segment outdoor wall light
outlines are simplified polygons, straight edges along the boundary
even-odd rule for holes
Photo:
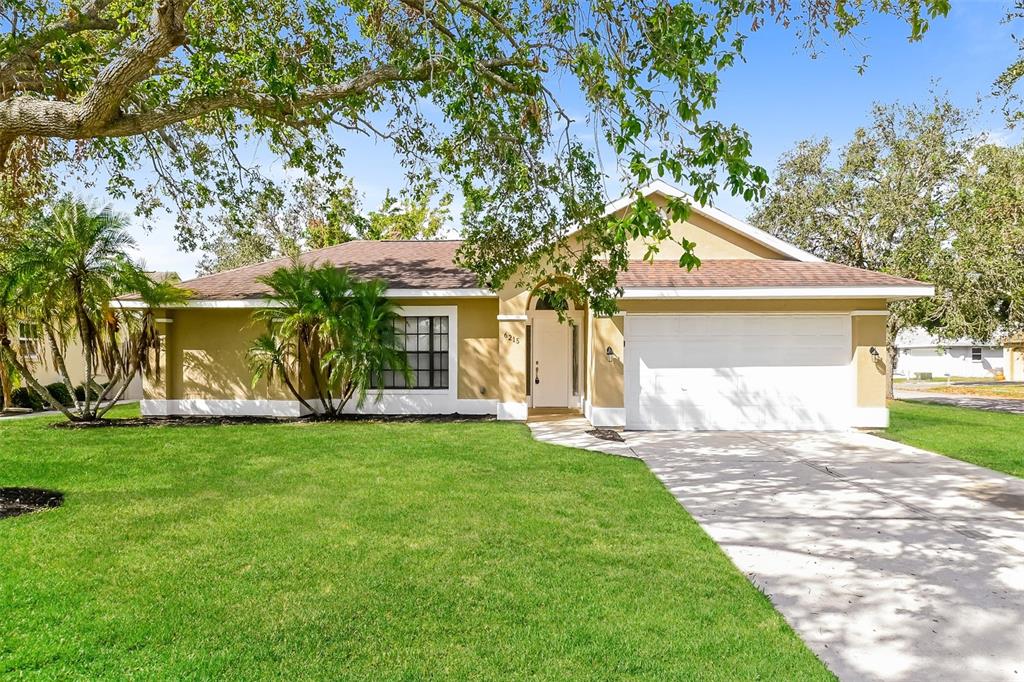
[[[875,359],[878,359],[880,356],[879,352],[876,347],[872,346],[871,346],[869,350],[870,355]]]
[[[606,356],[609,362],[612,362],[615,358],[615,354],[611,346],[606,347]]]

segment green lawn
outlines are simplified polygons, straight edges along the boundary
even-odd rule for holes
[[[890,406],[890,428],[880,434],[901,442],[1020,477],[1024,476],[1024,416],[932,404],[892,401]]]
[[[523,425],[495,423],[440,424],[354,423],[103,429],[71,432],[49,428],[49,417],[0,423],[0,485],[52,487],[68,493],[64,508],[0,520],[0,677],[76,678],[446,678],[811,680],[832,678],[760,593],[746,581],[642,463],[536,443]]]

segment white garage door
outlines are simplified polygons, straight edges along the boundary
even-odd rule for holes
[[[827,430],[848,428],[854,399],[851,363],[850,317],[843,315],[719,315],[625,316],[625,395],[627,429],[707,430]]]

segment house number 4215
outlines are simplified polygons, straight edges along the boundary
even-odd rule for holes
[[[520,337],[511,334],[507,332],[504,332],[503,335],[506,341],[516,344],[520,344]]]

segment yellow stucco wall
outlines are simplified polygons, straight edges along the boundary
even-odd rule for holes
[[[622,301],[619,308],[628,313],[848,313],[855,310],[885,310],[885,302],[877,299],[860,300],[735,300],[649,300]],[[592,318],[591,327],[593,333],[591,347],[593,358],[588,367],[591,389],[588,397],[594,407],[620,408],[624,406],[624,370],[622,362],[623,352],[624,317],[620,315],[609,318]],[[850,360],[856,362],[857,389],[857,406],[885,406],[885,365],[876,366],[868,351],[873,344],[885,356],[885,317],[880,315],[852,316],[851,336],[853,343]],[[617,357],[612,363],[606,359],[606,349],[610,345]]]
[[[623,316],[605,317],[590,316],[590,344],[592,356],[588,369],[589,399],[593,407],[622,407],[624,390],[623,355],[624,346],[623,341],[624,320]],[[607,355],[607,347],[611,347],[614,355],[610,361]]]
[[[886,380],[888,356],[887,350],[886,316],[852,316],[852,351],[857,385],[856,389],[857,393],[856,403],[858,407],[886,407]],[[879,357],[875,359],[870,353],[871,346],[876,349]]]
[[[252,309],[178,309],[165,314],[174,321],[166,325],[164,371],[161,382],[147,377],[144,397],[152,399],[292,399],[287,390],[276,379],[270,387],[265,380],[252,389],[249,369],[245,361],[246,352],[253,339],[265,330],[263,325],[252,321]],[[394,302],[402,307],[432,305],[456,306],[458,310],[458,398],[498,399],[498,300],[493,298],[467,299],[398,299]]]
[[[292,399],[286,388],[277,381],[260,381],[254,389],[246,359],[246,352],[253,339],[265,330],[263,325],[253,322],[251,309],[184,309],[174,311],[171,316],[173,323],[169,324],[166,377],[169,399],[208,399],[213,400],[236,399],[262,399],[283,400]]]
[[[469,299],[458,303],[459,347],[458,356],[458,399],[497,399],[499,338],[498,333],[498,301],[494,299]]]
[[[782,259],[786,257],[702,215],[692,212],[687,221],[672,224],[673,235],[696,243],[695,254],[703,260],[726,259]],[[653,257],[657,260],[678,260],[682,253],[682,248],[674,242],[665,242],[660,244],[658,253]],[[643,259],[648,248],[641,240],[634,240],[629,243],[630,259]]]

